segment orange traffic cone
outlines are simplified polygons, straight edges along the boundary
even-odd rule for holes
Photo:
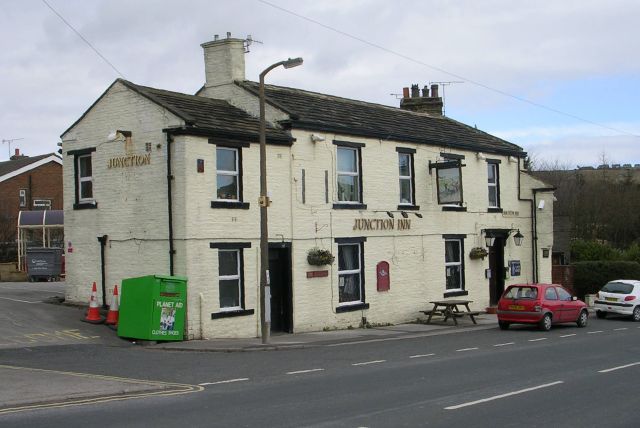
[[[113,298],[106,319],[105,324],[110,325],[116,325],[118,321],[119,307],[119,302],[118,289],[116,284],[113,291]]]
[[[95,324],[100,324],[104,322],[104,319],[100,316],[99,309],[97,301],[97,289],[96,284],[97,283],[93,282],[92,292],[91,294],[89,308],[86,315],[85,319],[83,321]]]

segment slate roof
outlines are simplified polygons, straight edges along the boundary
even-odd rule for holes
[[[53,153],[49,153],[47,154],[29,157],[22,157],[18,158],[18,159],[0,162],[0,178],[4,176],[20,169],[28,166],[41,160],[51,156],[57,156]]]
[[[525,155],[521,147],[464,124],[443,116],[435,116],[422,113],[417,113],[392,107],[291,88],[271,85],[265,85],[265,95],[269,103],[287,112],[291,117],[291,124],[293,128],[332,132],[343,134],[393,140],[486,152],[520,156]],[[257,95],[259,83],[250,81],[237,81],[238,85]]]
[[[185,121],[187,125],[180,131],[186,134],[215,135],[223,135],[239,137],[258,141],[259,135],[259,120],[240,109],[233,106],[226,101],[199,96],[180,93],[135,84],[123,79],[117,79],[102,95],[63,135],[73,128],[109,90],[115,83],[119,82],[128,88],[168,110]],[[273,127],[267,123],[267,140],[272,143],[290,144],[293,139],[289,132]]]

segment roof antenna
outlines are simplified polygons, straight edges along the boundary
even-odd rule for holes
[[[263,44],[263,42],[258,40],[255,40],[251,37],[253,36],[249,34],[244,41],[244,45],[245,53],[249,53],[250,51],[249,47],[255,42],[256,43]]]
[[[429,82],[429,85],[434,84],[442,85],[442,92],[443,106],[442,115],[446,117],[446,113],[445,106],[446,106],[445,99],[445,87],[449,85],[461,83],[464,83],[464,81],[445,81],[437,82],[431,81],[433,82]]]

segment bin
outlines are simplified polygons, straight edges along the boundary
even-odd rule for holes
[[[26,249],[27,273],[30,281],[34,281],[42,279],[49,280],[59,280],[62,270],[62,248],[34,247]]]
[[[174,341],[183,340],[187,293],[187,278],[175,276],[151,275],[142,277],[123,279],[121,287],[117,335],[121,337],[149,340]]]

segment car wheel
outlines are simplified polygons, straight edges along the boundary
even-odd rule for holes
[[[607,312],[602,311],[598,310],[597,312],[596,310],[596,316],[597,318],[602,319],[606,318],[607,314]]]
[[[552,323],[552,319],[551,315],[547,313],[548,314],[545,314],[540,322],[539,326],[541,330],[545,331],[549,331],[551,329]]]
[[[588,318],[588,313],[586,310],[582,310],[577,320],[577,326],[582,328],[587,326]]]
[[[498,322],[500,329],[504,330],[507,330],[509,327],[510,323],[504,321],[500,321]]]
[[[632,316],[633,321],[637,322],[640,321],[640,306],[636,306],[633,311]]]

